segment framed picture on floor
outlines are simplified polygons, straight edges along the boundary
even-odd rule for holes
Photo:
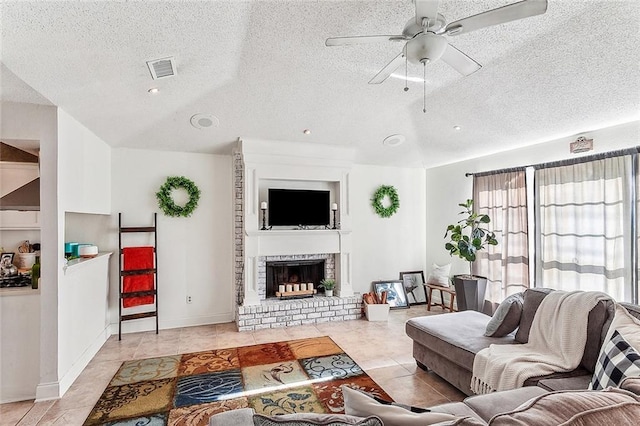
[[[407,295],[413,299],[413,304],[420,304],[426,302],[425,284],[425,280],[423,271],[409,271],[407,272],[400,272],[400,279],[403,283],[404,288]]]
[[[409,308],[408,300],[406,292],[405,293],[403,282],[399,280],[389,280],[385,281],[376,281],[372,283],[374,292],[381,299],[383,291],[387,291],[387,302],[390,306],[391,309]]]

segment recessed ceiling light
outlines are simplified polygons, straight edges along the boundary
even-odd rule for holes
[[[303,130],[303,132],[306,136],[307,135],[311,134],[311,130],[310,129],[307,129]]]
[[[190,122],[192,126],[198,129],[204,129],[214,127],[218,127],[219,123],[218,118],[210,114],[199,113],[192,116]]]
[[[459,131],[462,129],[461,126],[455,125],[453,128],[454,130]]]
[[[399,134],[395,134],[389,136],[383,140],[383,145],[391,147],[395,147],[401,145],[406,139],[404,135]]]
[[[158,93],[159,91],[159,89],[155,87],[154,88],[150,88],[148,91],[149,93],[154,94]]]

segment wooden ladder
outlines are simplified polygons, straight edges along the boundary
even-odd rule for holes
[[[122,327],[122,322],[144,318],[155,317],[156,333],[157,335],[159,330],[158,319],[158,303],[157,254],[157,213],[153,213],[153,226],[143,227],[122,227],[122,213],[119,213],[119,281],[119,331],[118,336],[121,341]],[[149,269],[129,270],[123,270],[123,256],[122,233],[153,233],[154,268]],[[152,311],[123,315],[122,312],[124,299],[144,296],[154,296],[154,306]],[[153,290],[128,292],[124,293],[124,277],[138,275],[147,275],[154,274],[154,286]]]

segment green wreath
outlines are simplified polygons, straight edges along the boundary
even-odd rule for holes
[[[191,215],[197,206],[201,192],[194,182],[183,176],[170,176],[160,188],[156,195],[160,209],[161,208],[165,215],[173,217],[187,217]],[[183,206],[177,205],[172,198],[172,190],[182,188],[187,191],[190,200]]]
[[[376,191],[373,196],[372,201],[372,205],[378,215],[384,218],[388,218],[389,217],[396,213],[400,205],[398,194],[395,188],[392,186],[381,185]],[[390,203],[389,207],[384,207],[382,203],[385,197],[389,197]]]

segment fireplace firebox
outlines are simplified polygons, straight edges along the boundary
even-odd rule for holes
[[[266,297],[275,297],[278,290],[278,286],[288,283],[313,283],[315,289],[325,277],[325,259],[319,260],[307,260],[285,261],[266,261]]]

